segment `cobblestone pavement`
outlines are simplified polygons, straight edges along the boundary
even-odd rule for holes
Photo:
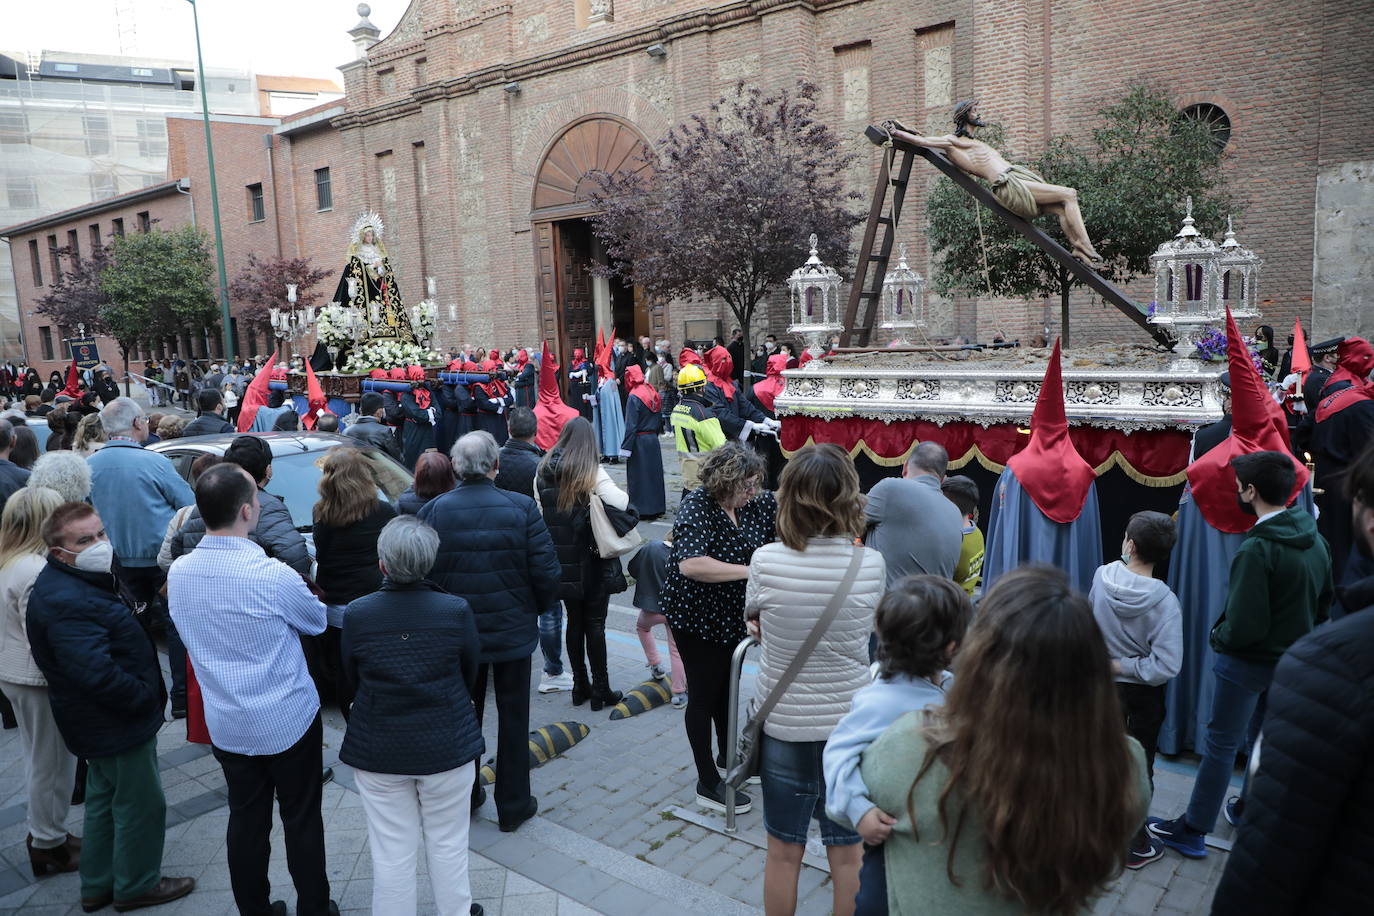
[[[764,835],[759,807],[740,818],[738,835],[725,836],[722,818],[694,806],[695,777],[679,711],[665,705],[623,721],[571,705],[565,693],[538,694],[531,683],[531,727],[567,720],[587,724],[591,733],[576,746],[531,773],[540,813],[512,835],[498,832],[491,800],[473,821],[471,876],[475,899],[493,916],[602,913],[631,916],[709,913],[718,916],[761,912]],[[207,915],[233,912],[224,847],[226,816],[223,774],[205,746],[185,744],[183,723],[169,721],[158,739],[168,811],[164,872],[197,877],[198,889],[184,900],[150,912]],[[0,913],[49,914],[80,913],[77,875],[31,878],[25,851],[25,789],[17,731],[0,732]],[[344,724],[335,709],[325,714],[325,762],[334,762],[336,778],[323,792],[329,879],[343,912],[361,914],[370,909],[371,871],[364,817],[349,768],[335,762]],[[1227,854],[1215,849],[1205,860],[1187,860],[1169,852],[1162,861],[1122,876],[1095,906],[1094,913],[1139,916],[1205,913]],[[613,687],[626,690],[647,677],[628,592],[614,600],[607,633]],[[1160,760],[1152,813],[1172,817],[1186,805],[1193,767],[1185,761]],[[832,890],[823,855],[814,837],[800,878],[799,913],[829,913]],[[271,878],[277,893],[293,901],[279,827],[274,835]],[[435,912],[421,855],[420,912]],[[495,706],[488,710],[487,746],[494,748]],[[663,537],[667,522],[646,523],[649,536]],[[670,442],[663,439],[670,477],[676,473]],[[752,689],[753,666],[745,666],[744,696]],[[612,475],[623,480],[623,467],[611,467]],[[78,833],[81,808],[72,812]],[[668,657],[659,629],[660,653]]]

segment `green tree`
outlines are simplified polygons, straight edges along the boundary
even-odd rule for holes
[[[863,218],[850,209],[859,194],[844,191],[844,172],[855,156],[845,152],[836,133],[816,117],[817,86],[801,81],[793,90],[770,94],[742,83],[700,115],[672,128],[658,143],[652,170],[596,174],[597,184],[589,199],[601,212],[592,218],[593,229],[605,244],[612,264],[602,272],[642,286],[653,301],[702,295],[725,301],[747,335],[757,303],[783,282],[804,257],[806,237],[813,232],[819,236],[821,256],[830,265],[848,264],[850,232]]]
[[[1105,263],[1098,273],[1120,284],[1150,271],[1149,257],[1161,242],[1178,232],[1186,197],[1192,195],[1198,228],[1206,234],[1218,234],[1227,214],[1240,211],[1227,190],[1221,169],[1222,153],[1208,126],[1181,115],[1164,89],[1142,84],[1130,87],[1123,98],[1100,108],[1090,147],[1066,137],[1054,138],[1039,156],[1027,159],[1007,153],[1009,160],[1022,161],[1050,182],[1076,188],[1086,227]],[[1060,298],[1063,343],[1069,343],[1069,298],[1072,289],[1081,285],[1075,277],[998,218],[990,214],[952,181],[941,177],[927,200],[928,233],[935,257],[932,284],[937,293],[1026,298]],[[1042,216],[1035,224],[1062,244],[1066,243],[1055,216]],[[1002,150],[1002,131],[994,125],[979,129],[979,138]]]
[[[119,345],[124,364],[127,395],[129,354],[140,340],[191,332],[199,333],[214,326],[218,308],[211,282],[213,271],[207,236],[191,225],[168,231],[158,230],[117,237],[110,247],[109,260],[100,274],[100,286],[107,300],[99,309],[101,324]]]

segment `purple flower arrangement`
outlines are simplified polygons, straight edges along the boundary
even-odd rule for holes
[[[1216,328],[1208,328],[1204,334],[1198,339],[1196,346],[1196,356],[1205,361],[1224,361],[1227,357],[1227,336],[1225,332]],[[1247,341],[1247,349],[1253,365],[1263,375],[1263,363],[1254,345]]]

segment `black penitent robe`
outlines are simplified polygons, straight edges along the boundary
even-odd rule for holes
[[[652,410],[638,397],[631,395],[627,401],[627,412],[625,420],[625,433],[620,450],[630,452],[627,465],[627,487],[630,501],[642,518],[659,516],[666,512],[666,501],[663,462],[658,437],[664,427],[661,411]]]
[[[1374,441],[1374,400],[1360,400],[1316,423],[1313,429],[1311,451],[1316,465],[1314,487],[1326,490],[1316,501],[1319,508],[1318,529],[1330,546],[1333,562],[1333,581],[1339,585],[1353,545],[1351,502],[1344,490],[1344,472]],[[1335,392],[1330,388],[1324,393],[1328,396]]]

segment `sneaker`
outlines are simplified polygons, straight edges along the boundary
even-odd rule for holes
[[[673,694],[670,702],[672,707],[679,710],[685,710],[688,702],[688,695],[685,691],[681,693]]]
[[[1239,796],[1233,796],[1226,801],[1224,808],[1224,815],[1227,822],[1234,827],[1238,827],[1243,815],[1244,807],[1244,799]]]
[[[1186,824],[1184,816],[1170,820],[1165,820],[1155,817],[1148,818],[1146,827],[1151,836],[1186,857],[1198,859],[1206,858],[1205,834],[1197,831]]]
[[[663,679],[669,674],[661,665],[658,664],[648,665],[650,672],[650,679],[655,681]]]
[[[1139,869],[1163,856],[1164,850],[1163,844],[1151,838],[1147,838],[1141,848],[1130,847],[1126,860],[1126,868],[1134,870]]]
[[[726,812],[725,795],[725,787],[722,783],[711,789],[698,781],[696,789],[696,801],[699,806],[722,813]],[[747,813],[752,810],[752,801],[749,796],[737,791],[734,798],[735,802],[735,814]]]
[[[538,688],[538,693],[548,693],[572,690],[573,682],[571,674],[565,671],[564,673],[556,676],[546,673],[542,674]]]

